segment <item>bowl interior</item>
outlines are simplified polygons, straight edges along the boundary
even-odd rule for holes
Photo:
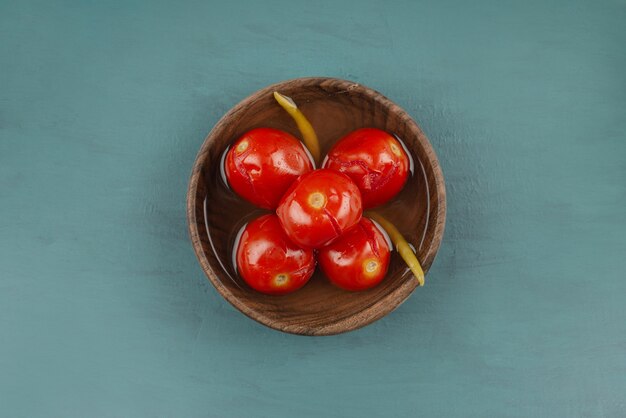
[[[416,286],[416,282],[397,253],[393,253],[387,277],[380,285],[368,291],[353,293],[341,290],[329,284],[318,269],[308,284],[297,292],[284,296],[269,296],[253,291],[237,274],[232,261],[232,249],[237,231],[248,221],[265,212],[245,202],[227,188],[220,173],[221,159],[228,146],[247,130],[262,126],[282,129],[300,138],[299,131],[289,116],[273,101],[272,92],[276,90],[293,98],[317,130],[324,154],[334,142],[352,130],[363,127],[376,127],[397,135],[405,144],[414,161],[413,173],[400,195],[388,204],[376,209],[393,222],[415,248],[426,272],[430,266],[440,245],[445,217],[445,195],[443,179],[436,157],[428,141],[417,125],[403,110],[375,91],[345,80],[318,78],[292,80],[270,86],[252,95],[233,108],[218,122],[205,141],[198,155],[191,178],[188,199],[188,219],[193,245],[204,271],[221,294],[243,313],[268,326],[287,332],[311,335],[335,334],[360,327],[385,315],[404,301]]]

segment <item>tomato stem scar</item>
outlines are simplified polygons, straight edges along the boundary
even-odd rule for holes
[[[316,209],[320,209],[324,207],[326,203],[326,197],[323,193],[319,192],[313,192],[315,193],[311,193],[308,197],[308,203],[312,208]]]
[[[389,142],[389,143],[392,153],[399,157],[403,155],[402,154],[398,146],[394,143],[393,142]]]
[[[241,153],[246,150],[249,146],[249,142],[247,140],[243,140],[245,141],[242,141],[237,145],[236,150],[239,153]]]
[[[365,275],[369,277],[374,275],[378,272],[380,268],[380,264],[378,260],[374,259],[368,259],[363,262],[363,271]]]
[[[274,284],[279,287],[283,286],[287,284],[289,280],[289,274],[285,273],[278,273],[274,278]]]

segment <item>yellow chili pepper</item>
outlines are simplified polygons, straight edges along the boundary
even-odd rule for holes
[[[398,252],[418,281],[420,287],[424,285],[424,273],[420,264],[414,252],[402,235],[395,226],[381,215],[375,212],[368,212],[366,215],[382,226],[390,237]],[[312,155],[317,164],[320,158],[320,145],[316,134],[311,124],[290,97],[274,92],[274,98],[278,103],[295,121],[301,133],[305,145]]]
[[[283,95],[277,92],[274,92],[274,98],[278,103],[293,119],[296,123],[301,133],[304,144],[311,154],[315,162],[319,164],[320,154],[320,145],[316,134],[311,124],[290,97]]]
[[[381,215],[375,212],[369,212],[365,214],[382,226],[390,237],[398,252],[405,262],[418,281],[420,286],[424,286],[424,273],[420,264],[413,250],[395,226]]]

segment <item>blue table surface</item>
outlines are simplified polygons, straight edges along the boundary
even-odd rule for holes
[[[378,416],[481,417],[626,417],[626,1],[614,1],[345,1],[74,1],[0,0],[0,416],[15,417],[374,417]],[[273,82],[303,76],[333,76],[372,86],[405,108],[425,130],[439,156],[448,188],[448,219],[444,242],[425,285],[394,313],[363,329],[335,337],[300,337],[272,331],[243,316],[220,297],[201,272],[186,234],[185,193],[191,166],[205,135],[228,109],[250,93]]]

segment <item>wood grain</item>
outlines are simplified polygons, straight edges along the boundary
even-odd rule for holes
[[[229,262],[230,258],[232,228],[226,228],[252,212],[251,206],[238,209],[237,197],[220,192],[219,164],[221,156],[232,141],[247,130],[260,126],[280,127],[298,136],[295,125],[279,106],[274,103],[271,92],[279,91],[293,98],[310,118],[321,138],[338,138],[356,127],[376,127],[394,133],[402,139],[423,168],[425,183],[419,187],[428,191],[427,199],[409,195],[410,206],[404,208],[406,220],[421,226],[420,232],[406,238],[416,247],[425,272],[429,269],[438,251],[444,231],[446,204],[444,180],[437,158],[427,138],[415,121],[402,109],[378,92],[353,82],[331,78],[301,78],[272,85],[249,96],[222,117],[204,141],[194,164],[188,190],[187,203],[188,226],[195,253],[205,273],[221,295],[247,316],[267,326],[285,332],[308,335],[327,335],[341,333],[364,326],[388,314],[408,298],[417,284],[397,256],[393,258],[387,278],[378,286],[366,292],[350,293],[333,287],[320,277],[319,273],[300,291],[283,297],[267,296],[253,291],[240,281]],[[322,143],[322,152],[326,151],[331,142],[327,141]]]

